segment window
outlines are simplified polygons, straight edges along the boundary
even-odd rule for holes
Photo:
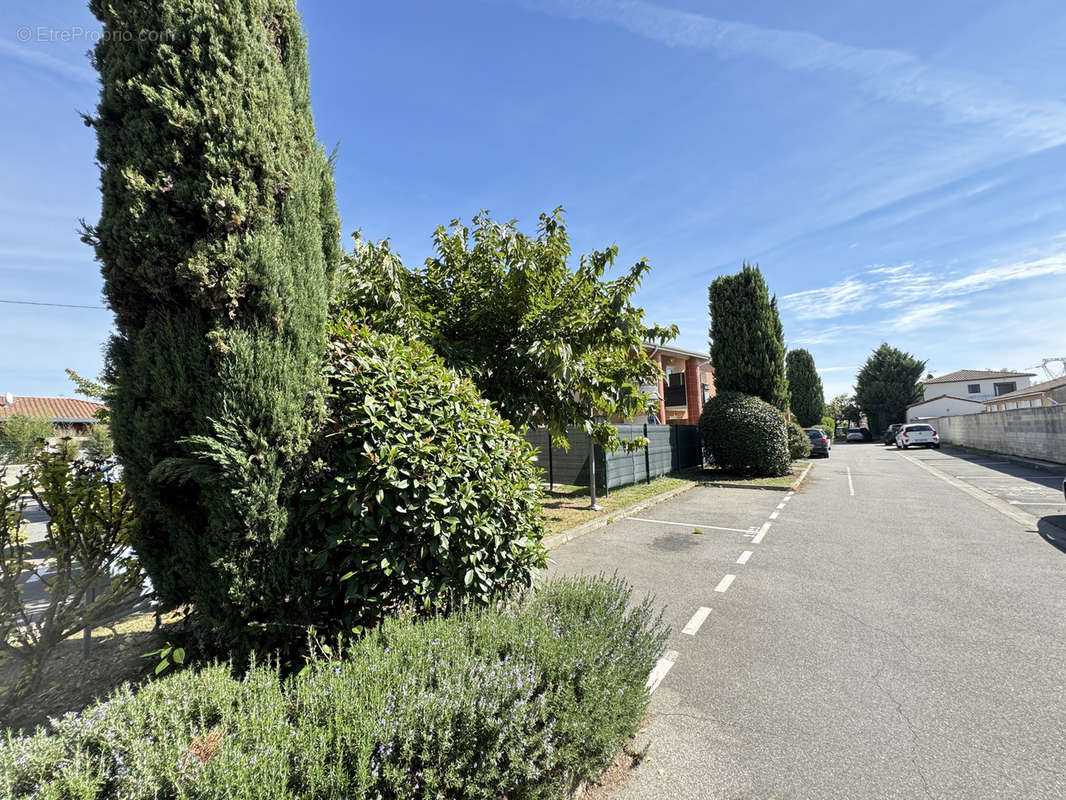
[[[981,393],[981,389],[980,384],[969,384],[967,390],[969,394],[977,394]]]
[[[1016,382],[994,383],[994,394],[997,396],[1003,395],[1008,393],[1016,391],[1017,387]]]
[[[665,391],[665,405],[668,407],[678,407],[686,405],[685,376],[683,372],[676,372],[669,375],[667,379],[667,385]]]

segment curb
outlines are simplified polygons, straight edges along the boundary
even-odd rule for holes
[[[814,460],[808,462],[807,466],[796,480],[791,485],[789,491],[797,491],[806,480],[814,465]]]
[[[699,483],[700,486],[720,488],[732,488],[754,490],[785,492],[791,491],[795,491],[803,484],[814,465],[814,461],[809,461],[804,469],[798,477],[789,486],[776,486],[717,481],[708,481]]]
[[[565,531],[547,536],[542,539],[542,543],[548,551],[557,549],[563,545],[587,533],[639,512],[646,508],[677,496],[701,484],[693,483],[685,486],[681,486],[627,507],[614,511]]]

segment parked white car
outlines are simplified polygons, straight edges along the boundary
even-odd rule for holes
[[[937,431],[928,424],[920,423],[904,424],[896,434],[896,448],[907,449],[912,446],[931,447],[937,449],[941,448]]]

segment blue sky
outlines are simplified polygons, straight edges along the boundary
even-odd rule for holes
[[[706,286],[716,275],[736,271],[744,259],[758,262],[781,303],[787,344],[812,350],[829,396],[849,389],[859,364],[883,340],[914,353],[938,373],[964,368],[1027,368],[1046,356],[1066,356],[1062,319],[1066,280],[1066,5],[1057,0],[855,3],[850,0],[674,0],[660,4],[621,0],[534,0],[343,2],[302,2],[310,46],[313,100],[319,135],[328,148],[339,144],[336,178],[345,234],[360,228],[371,239],[389,237],[409,265],[428,257],[433,227],[484,208],[533,230],[538,213],[563,204],[576,251],[619,244],[622,266],[646,256],[654,267],[638,297],[652,321],[679,324],[681,347],[705,349],[707,336]],[[78,218],[96,221],[99,207],[93,136],[76,114],[95,108],[97,85],[85,55],[97,26],[81,2],[9,2],[0,9],[0,154],[5,190],[0,195],[0,299],[99,306],[101,279],[90,252],[76,237]],[[96,375],[111,322],[108,311],[1,304],[0,393],[71,394],[63,367]]]

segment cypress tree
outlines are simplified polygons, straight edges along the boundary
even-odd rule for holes
[[[789,398],[784,366],[785,349],[782,324],[777,310],[776,297],[771,299],[767,286],[757,265],[753,266],[745,262],[740,273],[716,278],[709,287],[710,331],[710,348],[716,392],[737,392],[758,397],[783,411],[788,408]]]
[[[340,257],[339,228],[330,163],[316,139],[311,110],[305,39],[292,0],[92,0],[89,7],[105,27],[93,56],[103,84],[96,116],[85,120],[97,133],[102,195],[101,221],[84,232],[102,266],[106,297],[117,327],[108,349],[108,378],[113,382],[112,431],[127,483],[144,521],[135,545],[160,595],[170,604],[193,603],[203,618],[222,633],[239,634],[247,624],[284,618],[291,572],[299,556],[289,523],[297,475],[323,411],[321,363],[325,348],[329,286]]]
[[[825,410],[823,387],[812,356],[806,349],[789,350],[786,359],[786,370],[791,409],[801,426],[808,427],[820,424]]]
[[[921,399],[923,394],[920,380],[927,362],[883,342],[869,357],[860,370],[856,379],[855,404],[867,417],[871,430],[875,433],[881,433],[889,424],[906,421],[907,406]]]

